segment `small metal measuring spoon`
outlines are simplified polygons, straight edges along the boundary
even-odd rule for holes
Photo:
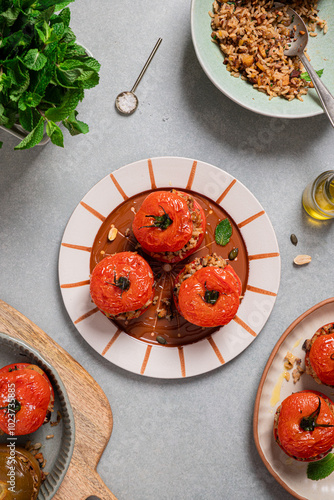
[[[132,114],[137,108],[139,103],[137,96],[134,93],[143,76],[163,39],[159,38],[152,51],[136,81],[131,90],[122,92],[117,96],[115,101],[115,105],[117,109],[121,114],[128,115]]]
[[[322,81],[314,69],[304,53],[304,51],[308,42],[308,31],[304,22],[294,10],[289,7],[287,9],[287,13],[290,17],[291,21],[291,25],[288,27],[295,33],[293,38],[289,41],[288,47],[284,49],[284,54],[290,56],[298,56],[303,64],[314,85],[320,99],[323,108],[327,114],[332,125],[334,128],[334,98]],[[285,6],[281,3],[274,3],[275,8],[281,8]],[[293,30],[295,26],[297,30]]]

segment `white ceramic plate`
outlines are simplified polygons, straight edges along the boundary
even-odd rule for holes
[[[305,352],[302,347],[305,340],[310,339],[321,326],[334,321],[334,298],[330,298],[316,305],[307,311],[292,323],[282,336],[276,345],[266,365],[259,387],[256,399],[254,415],[254,436],[257,448],[264,463],[269,471],[281,485],[295,497],[302,500],[332,500],[334,488],[334,473],[327,478],[317,481],[313,481],[307,478],[307,464],[296,461],[288,457],[275,442],[273,436],[273,423],[275,411],[282,401],[292,393],[305,389],[318,390],[333,399],[333,389],[316,383],[311,376],[304,373],[295,385],[291,379],[288,383],[281,375],[284,371],[283,360],[288,350],[296,356],[302,359],[304,367]],[[278,396],[275,401],[271,399],[277,390]],[[275,385],[277,387],[274,394]]]
[[[218,46],[211,41],[211,33],[210,18],[207,12],[212,11],[213,0],[192,0],[191,11],[191,26],[193,43],[197,57],[204,71],[208,77],[217,88],[233,101],[249,110],[268,116],[282,118],[304,118],[324,113],[315,89],[310,90],[307,95],[303,97],[303,103],[297,99],[290,101],[277,97],[270,101],[268,96],[256,90],[247,82],[232,76],[226,69],[223,63],[224,58]],[[333,50],[334,36],[333,22],[334,14],[334,4],[332,0],[319,0],[320,18],[327,20],[329,28],[327,34],[319,33],[317,37],[309,37],[308,50],[313,67],[317,70],[324,69],[322,81],[334,95],[334,67],[332,54]]]
[[[280,280],[280,255],[274,230],[263,208],[247,188],[225,171],[203,162],[190,159],[174,157],[163,157],[135,162],[120,169],[105,177],[89,191],[74,211],[65,230],[60,250],[59,265],[59,281],[64,302],[70,317],[80,333],[95,350],[111,362],[129,371],[147,376],[162,378],[172,378],[187,377],[204,373],[214,369],[231,360],[245,349],[259,334],[270,314],[275,302]],[[249,272],[247,289],[236,317],[229,324],[215,332],[212,336],[192,344],[174,348],[158,345],[151,345],[136,339],[121,331],[101,313],[96,311],[89,294],[90,252],[96,235],[105,217],[127,198],[150,189],[171,186],[191,190],[204,195],[220,204],[233,220],[237,223],[246,245],[249,258]]]

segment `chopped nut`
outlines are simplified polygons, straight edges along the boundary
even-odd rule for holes
[[[159,319],[165,318],[167,314],[167,309],[163,308],[159,308],[161,309],[157,309],[157,315]]]
[[[288,381],[290,380],[290,373],[289,372],[285,372],[284,374],[284,378]]]
[[[291,370],[293,366],[290,361],[286,360],[284,363],[284,368],[287,370]]]
[[[47,435],[46,438],[46,439],[50,439],[54,438],[54,434],[49,434],[51,435]]]
[[[298,364],[297,368],[294,369],[292,373],[293,383],[295,384],[299,381],[301,376],[304,372],[304,371]]]
[[[299,256],[295,257],[294,262],[297,265],[303,265],[307,264],[311,262],[311,256],[307,255],[297,255]]]
[[[108,240],[111,241],[115,240],[116,237],[118,232],[117,228],[112,224],[109,231],[108,236]]]

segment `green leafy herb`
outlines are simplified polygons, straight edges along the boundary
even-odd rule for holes
[[[161,206],[159,207],[163,210],[164,214],[160,216],[150,215],[145,215],[145,217],[151,218],[155,219],[151,225],[143,226],[139,229],[146,227],[144,228],[158,228],[162,230],[166,230],[173,222],[173,221],[166,212],[164,208]]]
[[[318,461],[309,463],[307,469],[307,477],[312,480],[318,481],[327,477],[334,471],[334,456],[331,452],[325,457]]]
[[[300,78],[304,79],[306,81],[311,81],[311,79],[308,73],[307,72],[303,72],[302,74],[301,72]],[[315,72],[317,73],[319,77],[321,77],[324,71],[324,69],[322,69]]]
[[[219,297],[219,291],[215,290],[208,290],[206,286],[206,281],[204,285],[205,287],[204,301],[209,304],[214,305],[217,301]]]
[[[76,37],[70,27],[70,10],[67,6],[75,0],[1,0],[0,5],[0,125],[10,129],[18,122],[28,134],[14,149],[18,150],[31,148],[41,141],[45,132],[50,137],[53,144],[63,147],[63,134],[59,126],[61,121],[71,135],[89,132],[89,126],[78,120],[76,108],[83,99],[85,90],[98,85],[100,65],[97,60],[87,54],[85,49],[76,42]]]
[[[319,416],[321,408],[321,401],[319,397],[318,398],[318,405],[316,409],[309,416],[303,417],[302,418],[299,424],[301,429],[305,431],[313,432],[314,431],[316,427],[334,427],[332,424],[319,424],[317,423],[317,419]]]
[[[227,219],[223,219],[217,226],[215,232],[215,240],[217,244],[224,246],[228,244],[232,235],[232,227],[230,221]]]

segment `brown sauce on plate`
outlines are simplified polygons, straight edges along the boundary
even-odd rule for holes
[[[131,336],[144,342],[158,346],[157,335],[166,340],[166,346],[180,346],[198,341],[212,334],[217,328],[205,328],[194,325],[186,321],[177,311],[174,305],[172,296],[175,278],[186,264],[197,257],[201,257],[214,252],[227,260],[230,252],[233,248],[238,247],[238,257],[229,263],[238,275],[242,283],[242,295],[244,294],[247,286],[249,266],[247,248],[238,227],[231,217],[217,204],[208,198],[195,192],[174,188],[181,191],[186,191],[193,195],[203,208],[207,222],[205,237],[200,248],[186,259],[176,264],[168,264],[156,261],[142,251],[133,235],[131,228],[134,216],[145,198],[152,190],[146,191],[129,198],[118,206],[110,213],[102,224],[96,236],[92,249],[90,263],[90,273],[105,256],[124,251],[136,251],[148,261],[154,273],[157,302],[149,307],[147,311],[138,318],[128,322],[112,320],[119,328]],[[224,247],[216,244],[214,235],[217,224],[224,218],[228,218],[233,228],[232,236],[229,243]],[[164,299],[169,299],[171,303],[172,319],[158,318],[157,310],[165,307]],[[114,241],[110,242],[107,237],[112,224],[117,228],[118,232]],[[160,188],[156,190],[171,190]]]

